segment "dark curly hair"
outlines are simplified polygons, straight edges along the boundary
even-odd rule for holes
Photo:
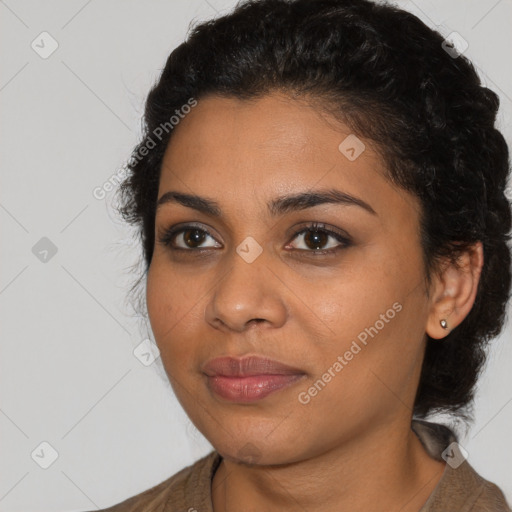
[[[126,165],[128,175],[118,190],[118,209],[124,220],[136,226],[143,249],[146,274],[153,255],[156,204],[162,159],[172,133],[168,118],[194,98],[199,100],[210,93],[241,99],[257,98],[275,90],[307,99],[349,126],[353,133],[374,141],[387,167],[387,179],[418,197],[422,206],[420,226],[427,284],[445,257],[456,264],[459,254],[481,240],[485,260],[473,308],[463,322],[441,342],[428,338],[413,414],[422,418],[433,412],[449,412],[467,420],[477,379],[485,359],[487,342],[502,331],[511,282],[510,248],[511,208],[505,193],[510,167],[508,147],[501,133],[494,126],[499,104],[498,94],[483,86],[472,63],[462,55],[450,55],[443,46],[444,37],[410,13],[389,4],[380,4],[367,0],[248,0],[239,2],[231,13],[192,27],[186,40],[170,54],[160,77],[148,95],[143,120],[143,136]]]

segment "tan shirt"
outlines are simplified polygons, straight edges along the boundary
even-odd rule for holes
[[[460,451],[450,443],[458,441],[450,429],[444,426],[419,420],[412,420],[412,428],[431,457],[443,461],[442,454],[446,449],[445,457],[447,461],[446,468],[440,481],[424,505],[418,512],[512,512],[505,500],[503,493],[495,484],[489,482],[478,475],[466,460],[460,457]],[[212,512],[211,484],[213,476],[221,461],[221,456],[215,450],[211,453],[157,485],[120,503],[98,512]]]

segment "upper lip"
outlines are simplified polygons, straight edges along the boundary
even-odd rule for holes
[[[258,356],[248,356],[240,358],[228,356],[211,359],[203,367],[203,372],[209,376],[216,376],[218,375],[232,377],[240,377],[260,375],[286,375],[303,374],[304,372],[296,368],[284,364],[266,357]]]

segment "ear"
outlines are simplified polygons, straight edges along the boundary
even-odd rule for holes
[[[430,298],[430,309],[427,321],[426,332],[431,338],[440,339],[448,335],[450,331],[459,325],[470,312],[475,300],[484,259],[482,243],[479,241],[458,257],[456,265],[450,262],[445,265],[440,274],[433,279],[432,288],[433,292]],[[439,322],[444,319],[447,323],[449,329],[444,329]]]

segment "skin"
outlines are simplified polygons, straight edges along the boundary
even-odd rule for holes
[[[171,190],[215,199],[223,213],[217,218],[171,201],[157,207],[155,236],[172,226],[193,221],[212,234],[190,247],[181,233],[174,237],[174,244],[186,250],[174,251],[157,240],[147,279],[147,305],[151,324],[168,377],[177,397],[192,422],[224,457],[212,481],[212,498],[214,511],[388,511],[418,512],[441,478],[446,464],[430,458],[409,426],[425,347],[425,333],[439,340],[448,334],[438,323],[444,317],[452,329],[463,320],[473,305],[483,259],[481,243],[460,258],[460,268],[446,264],[427,292],[419,234],[420,205],[416,198],[385,180],[383,161],[369,140],[359,137],[367,148],[352,162],[337,148],[352,130],[298,99],[274,92],[252,102],[212,95],[199,99],[198,104],[175,128],[164,157],[158,197]],[[249,405],[229,402],[211,392],[200,366],[215,356],[261,354],[302,370],[305,374],[300,381]],[[324,204],[272,217],[266,203],[278,196],[333,187],[365,201],[375,212],[375,216],[357,205]],[[349,349],[354,339],[398,302],[403,308],[305,405],[298,400],[299,393],[306,391]],[[330,256],[314,255],[315,242],[294,234],[316,220],[350,235],[351,243]],[[251,264],[244,260],[235,250],[250,235],[263,250]],[[318,242],[322,249],[340,246],[339,241],[327,234]],[[207,249],[198,257],[196,246]]]

